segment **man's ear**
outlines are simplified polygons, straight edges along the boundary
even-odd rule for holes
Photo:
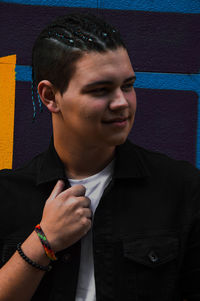
[[[50,81],[46,80],[42,80],[38,85],[38,92],[40,96],[41,100],[46,107],[47,107],[49,111],[53,113],[57,113],[59,111],[59,107],[55,97],[56,91],[55,87],[53,85]]]

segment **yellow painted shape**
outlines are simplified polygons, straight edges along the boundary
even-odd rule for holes
[[[14,126],[14,122],[15,102],[15,75],[16,55],[11,55],[4,57],[0,58],[0,169],[7,168],[12,168],[13,152]]]

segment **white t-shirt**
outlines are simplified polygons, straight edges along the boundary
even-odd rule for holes
[[[96,294],[94,274],[93,252],[92,241],[92,228],[81,240],[81,253],[79,274],[76,295],[76,301],[96,301]],[[108,165],[103,170],[96,174],[87,178],[79,180],[73,179],[69,179],[71,186],[78,184],[83,185],[86,189],[86,195],[91,201],[91,208],[93,215],[98,205],[102,195],[105,189],[108,185],[112,178],[113,165],[114,163],[113,161]]]

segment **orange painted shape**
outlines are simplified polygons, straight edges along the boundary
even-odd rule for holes
[[[16,55],[11,55],[4,57],[0,58],[0,169],[7,168],[12,168],[13,152],[14,126],[14,122],[15,102],[15,75]]]

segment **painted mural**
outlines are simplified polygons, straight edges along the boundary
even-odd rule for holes
[[[47,0],[34,0],[30,1],[22,0],[0,1],[0,36],[1,40],[0,51],[0,102],[1,106],[0,115],[0,168],[16,168],[22,165],[38,153],[47,148],[50,140],[52,131],[50,114],[45,110],[41,113],[37,112],[36,121],[32,123],[33,111],[31,96],[31,49],[35,39],[41,29],[51,20],[57,16],[76,11],[86,11],[102,16],[119,29],[126,43],[137,78],[135,85],[138,103],[136,118],[130,137],[133,142],[149,149],[165,153],[173,158],[190,161],[200,169],[200,61],[199,57],[200,49],[200,0],[148,1],[85,0],[76,1],[70,0],[51,1]]]

